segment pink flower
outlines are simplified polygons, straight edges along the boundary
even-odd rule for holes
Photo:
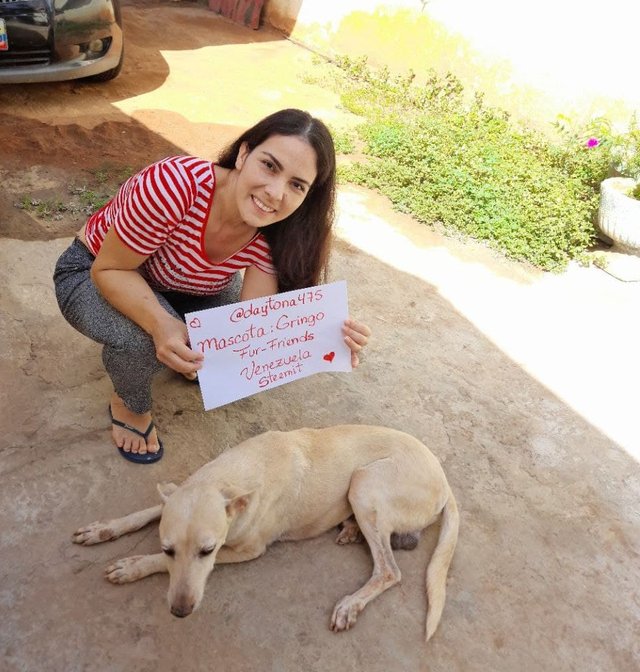
[[[599,140],[594,137],[590,137],[586,143],[587,148],[592,148],[598,146],[599,144]]]

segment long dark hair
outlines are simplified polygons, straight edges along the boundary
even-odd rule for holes
[[[279,292],[317,285],[326,280],[328,259],[331,245],[332,229],[335,211],[336,169],[335,149],[331,135],[324,123],[304,111],[296,109],[285,109],[268,116],[246,131],[223,151],[217,162],[223,168],[233,169],[242,144],[246,142],[250,151],[274,135],[296,136],[305,140],[315,150],[317,175],[302,204],[285,219],[265,227],[262,232],[270,246],[272,259],[277,272]]]

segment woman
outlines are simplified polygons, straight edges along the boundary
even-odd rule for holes
[[[157,162],[128,179],[111,201],[89,218],[72,245],[59,258],[54,277],[58,302],[65,319],[77,330],[103,345],[103,362],[115,388],[110,401],[113,440],[123,457],[133,462],[150,463],[161,459],[163,449],[151,416],[151,384],[153,376],[166,366],[194,380],[204,357],[189,347],[184,313],[319,284],[324,280],[330,247],[335,195],[335,149],[327,126],[304,111],[288,109],[270,115],[240,136],[215,163],[191,156],[173,157]],[[348,319],[343,328],[345,342],[351,350],[354,367],[370,333],[368,327]]]

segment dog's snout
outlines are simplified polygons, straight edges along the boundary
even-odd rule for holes
[[[171,613],[176,617],[183,618],[189,615],[193,612],[194,605],[192,602],[191,604],[179,605],[172,605],[170,609]]]

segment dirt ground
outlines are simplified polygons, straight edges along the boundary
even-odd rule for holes
[[[107,405],[110,386],[101,365],[99,347],[74,332],[59,315],[50,280],[55,261],[85,217],[83,208],[103,196],[127,173],[168,154],[191,153],[211,157],[239,131],[271,111],[288,106],[304,107],[334,125],[354,123],[331,92],[304,79],[312,54],[266,29],[252,31],[218,18],[199,4],[129,1],[124,8],[127,60],[120,78],[106,85],[74,83],[4,87],[0,93],[0,428],[0,668],[12,672],[227,670],[243,671],[555,671],[625,672],[640,669],[640,478],[638,432],[639,328],[636,315],[640,283],[621,283],[600,270],[574,267],[556,277],[502,260],[480,246],[448,239],[391,210],[385,198],[361,189],[342,187],[332,277],[348,281],[351,312],[372,326],[374,334],[360,368],[350,374],[314,376],[205,413],[197,389],[166,373],[156,381],[154,414],[165,444],[165,459],[150,468],[125,463],[110,444]],[[308,542],[275,545],[258,561],[214,570],[200,611],[187,619],[174,619],[165,605],[166,576],[116,588],[102,579],[103,568],[114,558],[158,550],[155,526],[103,546],[80,548],[70,542],[72,530],[92,520],[120,515],[156,503],[156,481],[178,481],[229,446],[265,430],[344,423],[383,424],[408,431],[426,442],[441,460],[461,507],[461,533],[448,584],[448,598],[439,631],[427,646],[423,641],[425,609],[424,576],[438,529],[429,530],[415,551],[396,553],[404,580],[369,606],[352,632],[335,635],[327,629],[334,602],[363,583],[372,568],[366,546],[335,546],[331,532]]]

